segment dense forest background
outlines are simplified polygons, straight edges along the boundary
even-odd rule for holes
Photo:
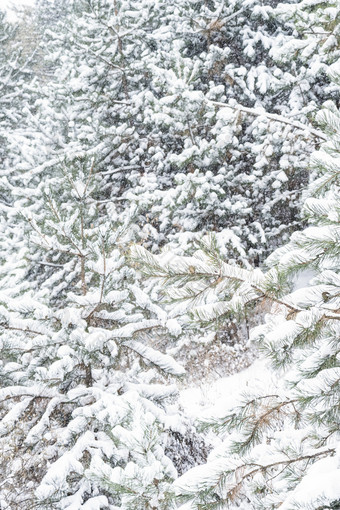
[[[293,0],[282,3],[271,0],[36,0],[35,7],[18,10],[16,23],[0,10],[0,382],[0,510],[172,510],[254,509],[307,510],[340,509],[339,397],[340,393],[340,193],[340,4],[338,0]],[[188,403],[200,388],[216,387],[219,383],[223,398],[211,398],[208,412],[202,401],[192,414]],[[245,367],[250,378],[244,383]]]

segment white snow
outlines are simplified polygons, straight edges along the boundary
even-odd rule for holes
[[[311,505],[323,497],[327,498],[328,503],[340,499],[340,461],[339,456],[330,457],[322,459],[316,462],[312,466],[308,471],[306,475],[294,490],[280,507],[280,510],[290,510],[293,506],[296,507],[308,504]]]
[[[210,416],[222,416],[225,412],[233,407],[237,404],[238,397],[244,392],[249,391],[254,391],[256,386],[262,387],[267,385],[271,386],[272,382],[273,374],[267,366],[268,361],[264,359],[259,359],[246,369],[230,376],[218,379],[212,383],[201,383],[201,385],[183,389],[180,393],[180,402],[186,414],[194,420]]]

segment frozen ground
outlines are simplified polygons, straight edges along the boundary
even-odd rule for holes
[[[182,389],[180,396],[180,402],[187,416],[194,420],[204,417],[223,415],[229,409],[237,404],[238,397],[241,393],[252,391],[257,387],[265,387],[272,386],[274,374],[268,367],[268,360],[262,359],[256,359],[256,348],[251,346],[248,342],[244,341],[231,347],[223,345],[218,359],[215,364],[206,354],[205,359],[198,359],[200,345],[196,351],[196,366],[193,366],[193,371],[197,376],[191,375],[192,381],[189,387]],[[298,294],[299,289],[305,287],[315,275],[312,271],[303,271],[295,280],[293,290]],[[220,373],[223,377],[217,377]]]
[[[187,417],[193,422],[200,419],[222,416],[237,403],[239,394],[251,391],[257,387],[266,387],[271,386],[272,382],[273,374],[267,366],[267,360],[262,359],[258,359],[247,368],[230,376],[218,378],[213,382],[207,380],[194,384],[190,387],[182,390],[180,394],[180,403]],[[213,432],[209,432],[203,439],[207,451],[211,451],[220,446],[222,442],[222,438],[216,436]],[[200,474],[200,470],[206,467],[197,465],[193,470],[185,472],[184,478],[187,482],[189,477],[190,483],[194,483],[195,478]],[[180,510],[192,510],[193,508],[190,502],[180,506]],[[246,501],[242,501],[242,510],[253,510]]]
[[[261,386],[271,384],[272,373],[267,366],[268,360],[260,359],[255,361],[252,365],[238,373],[225,377],[219,378],[212,382],[204,381],[198,385],[197,383],[191,387],[182,390],[180,396],[180,402],[187,416],[193,420],[204,417],[221,415],[236,404],[238,395],[246,391],[253,390],[255,386]]]

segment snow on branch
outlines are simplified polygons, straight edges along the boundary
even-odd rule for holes
[[[146,346],[139,342],[133,341],[125,341],[122,345],[127,347],[132,350],[164,371],[171,374],[176,376],[180,376],[185,374],[185,369],[180,365],[170,356],[159,352],[150,347]]]
[[[263,116],[273,121],[282,123],[290,126],[301,131],[304,131],[307,135],[311,135],[321,140],[325,141],[329,140],[326,135],[320,131],[305,125],[297,121],[293,121],[290,119],[281,115],[268,113],[264,110],[253,108],[246,107],[239,104],[232,106],[228,104],[223,103],[214,101],[206,101],[210,104],[220,108],[227,108],[231,109],[235,111],[243,112],[253,116]]]

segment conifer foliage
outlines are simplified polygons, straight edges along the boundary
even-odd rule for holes
[[[64,162],[59,174],[55,174],[49,183],[42,181],[35,198],[42,192],[47,206],[34,214],[31,210],[27,215],[34,262],[54,270],[41,285],[39,293],[28,290],[17,295],[14,288],[3,290],[1,298],[2,359],[1,374],[1,460],[2,468],[1,495],[8,508],[24,507],[28,509],[37,504],[44,508],[84,508],[107,508],[109,504],[124,508],[169,508],[170,482],[176,477],[176,470],[164,451],[168,418],[164,404],[174,398],[177,391],[174,385],[161,385],[164,376],[183,376],[184,370],[173,359],[149,345],[149,337],[155,341],[167,329],[166,313],[155,305],[139,287],[134,271],[126,266],[124,251],[127,224],[115,225],[106,217],[98,219],[92,199],[95,184],[94,165],[78,160]],[[175,407],[171,419],[176,424]]]
[[[147,274],[167,278],[170,298],[183,301],[193,317],[207,323],[233,313],[241,316],[246,306],[267,301],[273,305],[264,325],[253,329],[252,338],[271,361],[275,378],[268,392],[268,387],[244,395],[238,405],[223,416],[202,422],[202,428],[212,428],[224,437],[224,445],[211,454],[206,465],[192,469],[175,482],[179,500],[192,502],[190,508],[226,508],[234,502],[241,501],[241,505],[250,504],[250,508],[315,509],[335,508],[340,497],[339,444],[339,304],[340,285],[339,274],[339,201],[340,113],[331,101],[318,116],[318,120],[324,127],[328,140],[313,156],[313,164],[317,177],[306,192],[303,212],[310,225],[304,230],[293,234],[289,243],[272,254],[267,261],[271,268],[265,273],[258,271],[246,271],[228,264],[219,255],[213,244],[207,245],[190,258],[167,255],[156,257],[137,247],[134,253],[143,261]],[[179,313],[178,304],[174,312]]]
[[[11,167],[15,160],[15,152],[13,149],[13,140],[12,138],[13,130],[19,126],[22,130],[26,123],[23,108],[28,102],[32,102],[34,97],[33,91],[28,86],[34,76],[35,52],[26,52],[18,35],[19,31],[19,25],[11,23],[7,20],[6,13],[0,10],[0,37],[1,43],[0,66],[0,163],[3,169],[1,177],[1,194],[5,193],[7,179],[10,174]],[[3,196],[5,202],[10,201],[10,197],[7,192],[7,197]]]
[[[119,510],[261,508],[287,510],[336,508],[339,502],[339,312],[340,308],[339,195],[340,130],[338,60],[339,3],[307,0],[284,3],[230,0],[158,0],[38,0],[30,15],[38,47],[28,54],[17,41],[19,32],[0,11],[0,130],[1,214],[0,227],[0,510]],[[259,388],[240,397],[237,407],[199,422],[200,438],[179,406],[177,382],[186,376],[183,367],[169,354],[191,344],[191,335],[204,328],[210,338],[231,320],[244,327],[249,316],[267,313],[265,323],[252,330],[251,339],[271,363],[271,387]],[[207,450],[203,434],[208,428],[222,439],[203,466]],[[306,166],[313,150],[312,165]]]
[[[228,1],[188,2],[179,2],[171,20],[176,16],[176,28],[170,23],[166,40],[171,43],[171,29],[174,39],[169,52],[153,63],[150,70],[151,80],[148,91],[144,93],[144,121],[151,129],[153,145],[148,152],[152,157],[144,176],[133,193],[141,208],[148,212],[149,232],[148,246],[154,248],[169,240],[181,246],[209,231],[214,231],[225,247],[226,256],[237,261],[259,263],[273,249],[288,239],[289,233],[300,225],[299,214],[301,189],[308,181],[307,161],[310,153],[320,141],[310,123],[329,82],[326,69],[336,56],[336,49],[332,46],[326,56],[317,56],[320,36],[316,34],[314,44],[309,45],[305,35],[309,21],[296,26],[292,11],[299,20],[304,13],[305,5],[275,7],[270,3]],[[152,226],[157,227],[158,239],[152,240]],[[337,95],[338,86],[333,84],[332,91]],[[302,55],[295,59],[296,48]],[[313,73],[307,71],[312,66]]]

